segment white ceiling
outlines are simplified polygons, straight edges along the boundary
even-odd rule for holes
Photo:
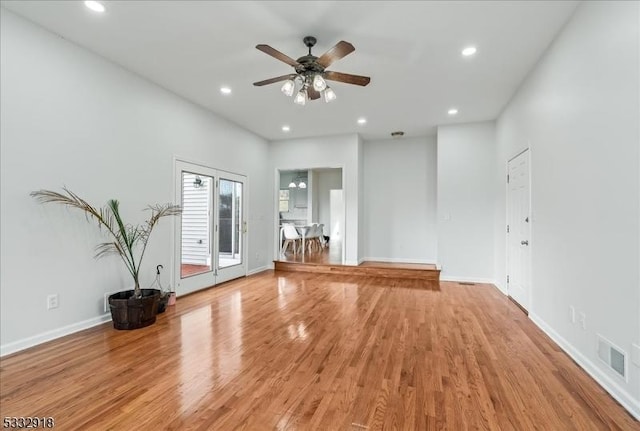
[[[402,130],[407,137],[434,134],[436,125],[495,119],[533,66],[573,12],[578,1],[487,1],[454,2],[388,1],[288,1],[274,2],[252,1],[104,1],[107,12],[99,15],[87,9],[81,1],[1,1],[3,6],[56,33],[109,59],[269,140],[359,132],[366,139],[388,138],[391,131]],[[280,92],[280,83],[256,88],[253,82],[293,72],[291,67],[255,49],[257,43],[267,44],[295,59],[307,53],[301,38],[311,34],[319,40],[312,53],[319,56],[341,39],[352,42],[356,51],[333,64],[328,70],[371,76],[371,83],[366,87],[332,83],[338,99],[328,105],[320,99],[299,107]],[[463,58],[459,51],[468,44],[476,45],[479,51],[474,58]],[[224,84],[233,89],[232,96],[222,96],[218,90]],[[454,105],[460,113],[452,119],[446,111]],[[362,115],[369,121],[364,127],[355,122]],[[280,127],[289,124],[292,130],[285,134]]]

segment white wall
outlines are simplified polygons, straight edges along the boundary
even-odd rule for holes
[[[357,232],[358,238],[358,248],[357,259],[358,264],[362,263],[365,259],[366,234],[365,233],[365,217],[364,204],[365,200],[364,183],[364,142],[361,136],[357,134],[357,141],[358,173],[357,177],[358,185],[357,207],[358,211],[358,228]]]
[[[292,220],[301,224],[306,224],[309,220],[308,213],[308,197],[309,189],[308,187],[303,189],[297,187],[293,188],[289,188],[288,185],[293,181],[297,183],[302,179],[309,185],[309,176],[307,171],[282,171],[280,174],[280,190],[289,190],[289,211],[280,213],[281,219]]]
[[[313,168],[343,168],[343,188],[344,192],[346,225],[343,230],[345,264],[354,265],[358,263],[358,222],[359,178],[359,137],[355,134],[277,141],[270,142],[270,160],[271,172],[277,177],[278,170],[291,170]],[[274,240],[273,257],[277,256],[277,240]],[[272,238],[275,234],[276,229],[275,224],[271,230]],[[272,190],[271,198],[275,204],[275,195]]]
[[[625,382],[607,368],[596,356],[596,334],[602,334],[630,355],[633,342],[640,342],[640,241],[640,157],[639,2],[584,2],[514,97],[497,121],[498,162],[503,173],[508,159],[527,147],[531,149],[532,189],[532,302],[529,316],[624,405],[640,418],[640,374],[638,368],[629,362],[629,381]],[[505,234],[496,228],[496,273],[504,289],[505,274]],[[505,226],[505,188],[503,180],[495,184],[498,201],[496,226]],[[569,305],[586,314],[586,331],[569,321]]]
[[[133,223],[142,221],[146,214],[141,211],[148,203],[173,201],[174,196],[173,157],[178,156],[214,167],[247,175],[249,200],[248,270],[267,266],[272,254],[269,249],[273,184],[268,182],[268,145],[264,140],[85,50],[2,9],[1,18],[0,122],[1,200],[1,349],[4,353],[103,321],[104,293],[128,288],[132,285],[122,265],[116,258],[93,261],[93,248],[102,238],[82,215],[51,205],[38,205],[28,193],[39,188],[59,189],[64,184],[97,206],[110,198],[120,199],[125,218]],[[155,264],[164,264],[164,285],[171,281],[173,246],[172,221],[164,219],[151,239],[142,273],[142,286],[149,286],[155,277]],[[60,308],[46,311],[46,296],[58,293]]]
[[[438,177],[437,196],[438,218],[438,261],[442,268],[441,278],[448,279],[492,282],[494,278],[494,249],[495,177],[497,173],[495,158],[495,126],[493,122],[467,124],[438,127],[437,146],[437,167]]]
[[[420,137],[414,138],[392,139],[364,141],[364,222],[366,243],[365,252],[366,260],[437,263],[437,233],[436,200],[437,174],[436,141],[435,137]]]

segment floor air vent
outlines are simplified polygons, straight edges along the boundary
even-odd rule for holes
[[[470,286],[476,285],[476,283],[470,282],[458,282],[459,285],[463,285]]]
[[[598,334],[598,354],[599,358],[621,377],[626,380],[626,353],[605,338]]]

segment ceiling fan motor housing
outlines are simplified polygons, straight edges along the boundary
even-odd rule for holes
[[[306,76],[313,75],[324,72],[325,68],[319,64],[317,62],[318,57],[311,54],[311,48],[317,43],[317,39],[312,36],[307,36],[302,39],[304,43],[309,49],[309,53],[306,55],[301,57],[296,60],[299,64],[295,69],[297,73]]]

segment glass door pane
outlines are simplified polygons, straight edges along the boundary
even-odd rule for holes
[[[175,185],[176,201],[182,206],[182,213],[175,221],[175,246],[173,279],[176,291],[179,296],[212,286],[216,284],[215,251],[216,242],[214,242],[215,219],[214,217],[217,173],[213,169],[187,162],[176,160],[175,169]]]
[[[218,211],[219,223],[219,230],[218,234],[219,240],[218,246],[219,260],[219,269],[242,264],[242,256],[243,248],[241,235],[243,217],[242,216],[242,183],[221,178],[219,181],[219,207]]]
[[[246,219],[244,198],[245,184],[246,177],[228,173],[218,172],[217,214],[216,218],[218,226],[217,236],[217,261],[217,283],[222,282],[246,275],[246,258],[245,254],[246,236]]]
[[[185,278],[213,271],[212,261],[211,230],[212,187],[214,179],[210,176],[188,172],[182,172],[182,201],[180,278]]]

